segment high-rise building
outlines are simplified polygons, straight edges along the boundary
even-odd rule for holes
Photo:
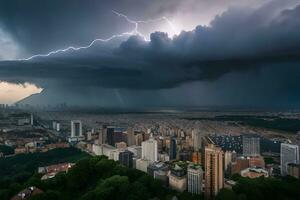
[[[150,162],[154,162],[158,161],[158,154],[157,141],[153,138],[152,134],[149,139],[143,142],[142,143],[142,159],[152,161]]]
[[[129,168],[132,168],[133,166],[133,153],[127,150],[123,152],[120,152],[119,155],[119,162],[123,165]]]
[[[235,150],[234,150],[231,152],[232,156],[231,154],[232,160],[232,162],[236,162],[237,156],[237,154]]]
[[[217,147],[213,144],[208,144],[208,145],[205,149],[205,198],[208,199],[213,199],[217,194],[224,186],[224,182],[223,163],[223,153],[221,149],[222,148]]]
[[[106,143],[107,133],[107,126],[105,125],[103,125],[101,130],[99,132],[98,143],[101,144],[105,144]]]
[[[243,155],[246,156],[259,156],[260,154],[260,138],[258,136],[248,135],[244,135],[243,138]]]
[[[201,157],[201,153],[197,151],[196,151],[192,153],[192,162],[195,164],[202,164],[202,163],[201,160],[202,162]]]
[[[295,164],[299,163],[299,146],[297,145],[288,144],[284,143],[281,143],[281,174],[282,176],[286,176],[288,173],[288,164],[291,163],[295,163]]]
[[[187,176],[188,188],[188,192],[195,194],[201,194],[202,190],[202,183],[203,175],[203,171],[200,165],[195,165],[193,164],[188,167]]]
[[[229,167],[232,162],[232,152],[230,151],[226,151],[224,155],[224,167],[225,171],[227,171]]]
[[[127,145],[126,141],[127,143],[127,137],[125,133],[122,132],[124,131],[118,130],[115,129],[113,133],[113,145],[115,146],[116,143],[125,142]]]
[[[114,146],[114,127],[107,127],[106,131],[107,135],[107,143],[112,146]]]
[[[71,123],[71,137],[82,137],[82,125],[81,121],[77,120],[72,120]]]
[[[135,135],[135,143],[136,145],[141,146],[141,145],[143,141],[143,134],[139,133],[140,134]]]
[[[176,155],[177,151],[176,153],[177,150],[176,139],[175,137],[171,137],[170,142],[169,157],[170,160],[172,160],[176,159]]]
[[[127,145],[130,146],[135,145],[135,140],[134,129],[131,127],[130,126],[127,130]]]
[[[191,161],[191,153],[193,152],[185,150],[181,150],[180,152],[179,150],[179,160],[182,161]]]
[[[202,145],[202,137],[199,131],[194,129],[192,131],[192,138],[194,151],[199,151],[201,149]]]

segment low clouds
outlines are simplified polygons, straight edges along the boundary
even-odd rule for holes
[[[65,88],[78,87],[95,87],[132,90],[152,90],[173,89],[185,84],[199,81],[216,82],[225,75],[238,72],[243,73],[253,70],[258,70],[280,65],[283,72],[280,81],[276,80],[283,85],[293,85],[295,81],[287,79],[288,73],[288,65],[296,66],[300,64],[300,6],[294,5],[294,1],[272,1],[258,8],[231,8],[211,21],[209,26],[197,26],[193,31],[184,31],[172,39],[164,32],[152,32],[149,43],[137,36],[132,36],[123,41],[115,40],[113,46],[108,43],[96,43],[92,48],[78,51],[71,51],[64,53],[56,54],[46,58],[35,58],[29,61],[6,61],[0,62],[0,80],[15,82],[33,82],[44,88],[61,87]],[[255,92],[256,96],[264,93]],[[298,98],[299,94],[291,96]],[[269,89],[276,91],[273,87]],[[285,87],[287,91],[290,87]]]
[[[5,60],[16,59],[19,55],[21,50],[17,43],[13,40],[11,36],[4,31],[0,25],[0,60]]]

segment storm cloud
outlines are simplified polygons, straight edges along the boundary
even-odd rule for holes
[[[132,36],[117,39],[107,43],[97,42],[90,48],[77,51],[72,50],[47,57],[38,57],[28,61],[0,61],[0,80],[15,82],[32,82],[44,88],[96,87],[100,88],[132,90],[173,90],[187,84],[197,82],[212,83],[220,81],[226,75],[247,73],[251,71],[268,71],[272,74],[272,70],[264,70],[274,68],[282,70],[282,76],[279,76],[279,88],[288,85],[292,86],[296,83],[296,79],[287,77],[291,65],[294,73],[300,74],[300,68],[294,67],[300,65],[300,6],[294,1],[271,1],[260,6],[254,7],[232,7],[216,17],[207,25],[200,25],[189,31],[183,31],[171,39],[166,32],[153,32],[150,36],[150,41],[145,41],[141,36]],[[44,49],[35,48],[45,40],[50,43],[45,37],[42,29],[36,26],[35,30],[41,30],[37,39],[29,39],[22,36],[18,37],[19,29],[24,30],[24,34],[30,32],[20,25],[11,26],[3,19],[0,23],[14,38],[33,52],[37,49],[44,51],[53,47],[58,43],[67,45],[64,41],[56,40],[53,44]],[[170,13],[178,9],[178,5],[167,2],[157,7],[153,8],[152,12]],[[74,29],[69,41],[79,45],[87,38],[81,40]],[[103,32],[103,36],[117,32],[118,27],[115,31]],[[133,28],[126,25],[122,29],[127,31]],[[113,3],[109,6],[117,7],[121,5]],[[76,3],[69,4],[80,9]],[[73,20],[71,15],[64,20]],[[75,26],[71,25],[67,28],[72,30]],[[293,90],[292,94],[297,91],[292,87],[288,87]],[[276,91],[273,87],[269,87],[271,91]],[[265,94],[254,92],[259,96]],[[299,95],[291,95],[297,99]],[[111,23],[120,19],[115,18]],[[97,36],[90,34],[90,38]],[[87,13],[90,7],[82,14]],[[6,16],[10,16],[8,12]]]

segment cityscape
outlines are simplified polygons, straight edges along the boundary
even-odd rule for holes
[[[281,179],[285,177],[293,177],[296,181],[300,175],[299,151],[300,137],[299,132],[294,133],[277,129],[272,129],[242,124],[238,120],[212,121],[219,116],[233,116],[231,112],[223,111],[184,111],[166,110],[158,112],[108,113],[101,113],[86,111],[60,110],[31,110],[21,109],[16,106],[9,106],[1,105],[1,152],[2,159],[29,154],[52,151],[56,149],[65,149],[74,148],[90,157],[104,156],[127,168],[140,171],[159,181],[164,188],[181,193],[188,192],[194,199],[215,199],[224,189],[231,190],[235,187],[239,180],[237,177],[252,179],[267,178]],[[66,173],[76,166],[76,162],[67,162],[54,162],[49,165],[38,165],[34,171],[38,172],[41,182],[53,178],[60,172]],[[248,117],[263,116],[268,121],[271,117],[296,120],[300,123],[299,113],[295,112],[276,113],[272,112],[251,112],[235,111],[234,116]],[[25,191],[20,191],[17,196],[23,195]],[[35,185],[39,192],[44,192]],[[12,151],[5,151],[5,147]],[[171,197],[176,199],[176,194]]]
[[[300,0],[73,0],[0,0],[0,200],[300,200],[300,26]]]

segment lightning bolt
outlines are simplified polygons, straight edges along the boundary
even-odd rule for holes
[[[141,20],[133,20],[131,19],[127,16],[123,14],[113,10],[112,12],[118,16],[123,18],[129,23],[134,25],[134,29],[132,31],[119,34],[113,35],[111,37],[104,39],[99,38],[95,39],[85,46],[73,47],[75,46],[70,46],[64,49],[60,49],[52,51],[46,54],[37,54],[27,58],[16,59],[19,61],[29,61],[35,58],[43,57],[47,57],[52,55],[69,51],[73,50],[74,51],[82,50],[83,49],[87,49],[91,47],[97,42],[108,42],[116,38],[120,38],[126,36],[128,36],[137,35],[141,37],[146,41],[150,41],[138,30],[139,28],[139,24],[145,24],[157,22],[161,21],[165,21],[170,27],[174,33],[177,33],[177,30],[173,23],[166,17],[164,16],[160,18],[155,19]]]

